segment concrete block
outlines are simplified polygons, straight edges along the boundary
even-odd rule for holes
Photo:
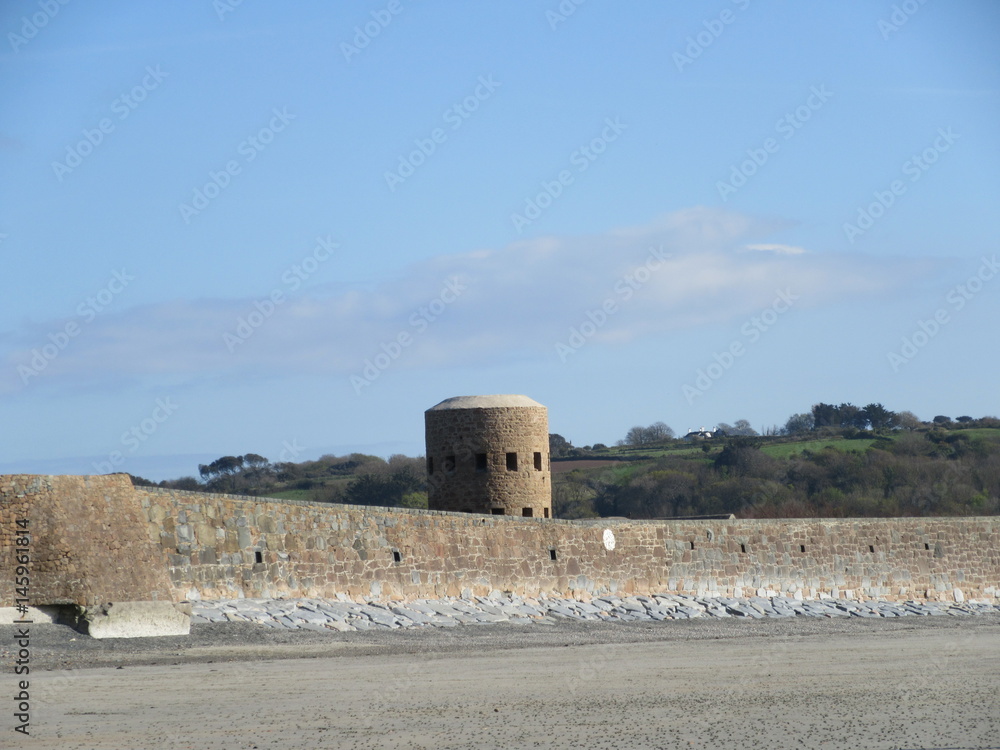
[[[76,619],[71,624],[78,630],[94,638],[125,638],[180,635],[188,635],[190,630],[191,605],[187,603],[177,604],[169,602],[143,601],[113,602],[91,607],[75,607],[68,619]]]
[[[29,621],[33,624],[46,623],[53,623],[58,621],[60,610],[60,606],[41,606],[37,607],[29,606],[26,613],[21,613],[14,607],[0,607],[0,625],[12,625],[16,620]]]

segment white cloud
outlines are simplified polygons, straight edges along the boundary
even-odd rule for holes
[[[883,294],[929,272],[926,261],[809,253],[784,245],[751,243],[781,228],[777,224],[717,209],[694,208],[665,215],[647,225],[615,229],[599,235],[542,238],[512,243],[505,247],[430,258],[405,270],[401,277],[370,289],[314,288],[309,293],[290,295],[268,315],[259,310],[271,290],[262,290],[258,300],[182,300],[100,315],[27,384],[112,383],[141,378],[194,380],[203,378],[311,374],[345,378],[361,371],[366,360],[400,348],[392,367],[446,368],[506,361],[513,357],[554,357],[555,344],[610,299],[617,308],[591,340],[618,347],[654,334],[735,319],[768,306],[779,289],[789,289],[800,298],[797,307],[808,308],[856,296]],[[19,330],[0,338],[0,393],[24,389],[18,365],[31,366],[33,351],[48,342],[48,333],[63,329],[65,320]]]
[[[769,252],[786,255],[799,255],[807,252],[804,248],[800,247],[781,244],[749,244],[740,249],[741,252],[759,251],[760,252]]]

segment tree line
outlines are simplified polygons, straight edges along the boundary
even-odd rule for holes
[[[701,442],[701,451],[635,462],[623,462],[600,471],[574,471],[554,477],[553,494],[555,517],[626,516],[636,518],[732,513],[745,517],[991,514],[1000,512],[1000,441],[966,431],[977,427],[1000,428],[1000,419],[938,416],[924,423],[909,412],[892,412],[876,402],[863,407],[818,403],[807,412],[791,415],[782,428],[773,427],[760,436],[745,419],[717,425],[714,439]],[[198,466],[198,475],[160,482],[158,486],[181,490],[266,496],[274,494],[322,502],[421,508],[427,506],[427,478],[423,459],[396,454],[387,459],[355,452],[346,456],[325,455],[314,461],[273,463],[258,453],[228,455]],[[872,444],[863,450],[806,450],[778,459],[761,450],[766,443],[815,438],[867,438]],[[667,424],[661,421],[631,428],[617,445],[642,447],[674,445],[679,438]],[[551,458],[594,456],[608,447],[601,443],[578,448],[559,434],[550,434]],[[132,477],[135,485],[157,485],[140,477]]]
[[[207,464],[198,465],[200,479],[189,477],[155,483],[140,477],[132,477],[133,483],[142,486],[155,486],[179,490],[264,496],[277,492],[295,491],[304,499],[321,502],[335,502],[362,505],[413,507],[427,507],[426,485],[423,459],[396,454],[387,460],[377,456],[355,453],[345,456],[325,455],[314,461],[273,463],[259,454],[249,453],[241,456],[223,456]]]
[[[764,430],[765,436],[794,436],[830,429],[836,430],[840,429],[871,430],[878,433],[899,429],[914,430],[924,424],[910,411],[893,412],[879,403],[871,403],[861,408],[850,403],[828,404],[820,402],[808,412],[791,415],[782,427],[775,426]],[[617,441],[616,445],[624,447],[650,446],[667,442],[679,438],[674,430],[662,420],[647,426],[635,426],[629,429],[623,439]],[[711,432],[715,437],[754,436],[759,434],[746,419],[740,419],[731,425],[721,421]],[[953,424],[949,416],[934,416],[933,424],[944,425]],[[974,421],[972,417],[960,416],[954,422],[965,424]],[[573,447],[563,438],[557,435],[564,444],[559,447],[566,453]]]

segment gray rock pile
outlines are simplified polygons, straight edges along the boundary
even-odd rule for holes
[[[550,624],[562,620],[622,622],[675,620],[701,618],[745,618],[838,617],[891,618],[913,616],[967,616],[986,613],[1000,613],[1000,604],[978,603],[860,601],[841,599],[804,600],[782,596],[739,598],[693,596],[671,594],[647,596],[605,596],[592,599],[588,602],[562,598],[526,598],[494,591],[490,596],[419,600],[404,603],[317,599],[295,599],[279,600],[245,599],[196,602],[193,607],[192,624],[233,621],[257,623],[265,627],[325,631],[361,631],[377,629],[444,627],[479,624],[508,623],[515,625]]]

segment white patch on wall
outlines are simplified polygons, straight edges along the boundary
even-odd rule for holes
[[[613,533],[610,529],[605,529],[603,533],[603,543],[605,547],[609,551],[615,550],[616,542],[615,537]]]

